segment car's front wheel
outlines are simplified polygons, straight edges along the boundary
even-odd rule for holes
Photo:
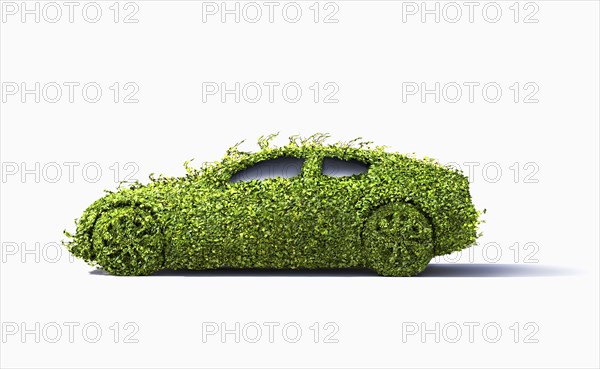
[[[164,266],[163,238],[159,224],[148,211],[135,206],[128,206],[115,208],[104,212],[96,221],[93,231],[92,237],[94,261],[110,274],[119,275],[148,275],[160,270]]]
[[[430,261],[434,254],[434,248],[433,229],[431,223],[423,213],[412,204],[404,203],[389,203],[376,209],[367,220],[363,233],[363,241],[369,266],[379,274],[387,276],[413,276],[422,272]]]

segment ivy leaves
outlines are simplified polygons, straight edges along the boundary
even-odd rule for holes
[[[65,233],[69,240],[64,243],[71,253],[115,275],[147,275],[161,269],[206,269],[224,267],[249,268],[320,268],[369,267],[384,275],[404,276],[419,274],[433,256],[460,250],[473,244],[476,240],[480,214],[472,205],[467,178],[459,171],[443,166],[431,158],[419,160],[412,156],[386,152],[385,148],[360,139],[327,144],[328,134],[318,133],[308,137],[292,136],[284,147],[273,146],[276,134],[261,136],[258,141],[260,152],[250,153],[238,150],[243,141],[229,148],[222,160],[195,169],[185,161],[186,177],[151,176],[148,184],[136,183],[128,187],[121,186],[90,205],[79,220],[75,234]],[[255,164],[283,156],[306,158],[300,175],[292,178],[277,178],[236,183],[228,183],[232,175]],[[321,168],[324,157],[361,161],[370,165],[367,173],[345,178],[333,178],[322,175]]]

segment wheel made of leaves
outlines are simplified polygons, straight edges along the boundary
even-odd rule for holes
[[[415,276],[423,271],[434,255],[434,244],[433,229],[430,221],[421,211],[411,204],[407,203],[391,203],[377,208],[366,221],[363,237],[364,246],[367,253],[367,264],[380,275],[391,276]]]

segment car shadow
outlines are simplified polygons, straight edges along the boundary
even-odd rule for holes
[[[573,275],[578,274],[572,270],[554,266],[547,266],[535,264],[500,264],[478,263],[470,263],[468,264],[430,264],[420,275],[420,277],[475,277],[479,278],[500,277],[548,277]]]
[[[329,269],[299,269],[289,270],[262,268],[218,268],[220,269],[196,270],[164,270],[154,273],[147,277],[378,277],[377,273],[369,269],[357,268]],[[111,276],[105,270],[97,269],[90,272],[90,274],[98,275]]]
[[[558,267],[533,264],[481,264],[472,263],[468,264],[431,264],[417,277],[424,278],[432,277],[445,278],[467,278],[472,277],[479,278],[502,277],[546,277],[576,275],[575,271]],[[380,277],[373,270],[358,268],[336,269],[304,269],[290,270],[268,269],[244,269],[222,268],[207,270],[162,270],[151,275],[148,277],[343,277]],[[93,275],[110,276],[107,272],[97,268],[89,273]]]

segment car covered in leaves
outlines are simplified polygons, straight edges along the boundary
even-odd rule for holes
[[[451,253],[473,245],[477,237],[480,212],[475,209],[470,196],[468,179],[458,170],[440,164],[434,160],[387,152],[384,147],[372,147],[371,143],[358,140],[343,143],[325,144],[327,135],[318,134],[307,138],[291,137],[285,146],[272,146],[273,135],[259,138],[260,151],[253,153],[240,151],[238,144],[229,149],[222,160],[194,169],[186,161],[187,174],[183,177],[152,177],[149,184],[136,183],[111,192],[91,205],[76,222],[76,234],[65,233],[70,239],[64,243],[72,254],[115,275],[147,275],[163,269],[272,268],[277,269],[368,268],[387,276],[412,276],[421,273],[434,256]]]

